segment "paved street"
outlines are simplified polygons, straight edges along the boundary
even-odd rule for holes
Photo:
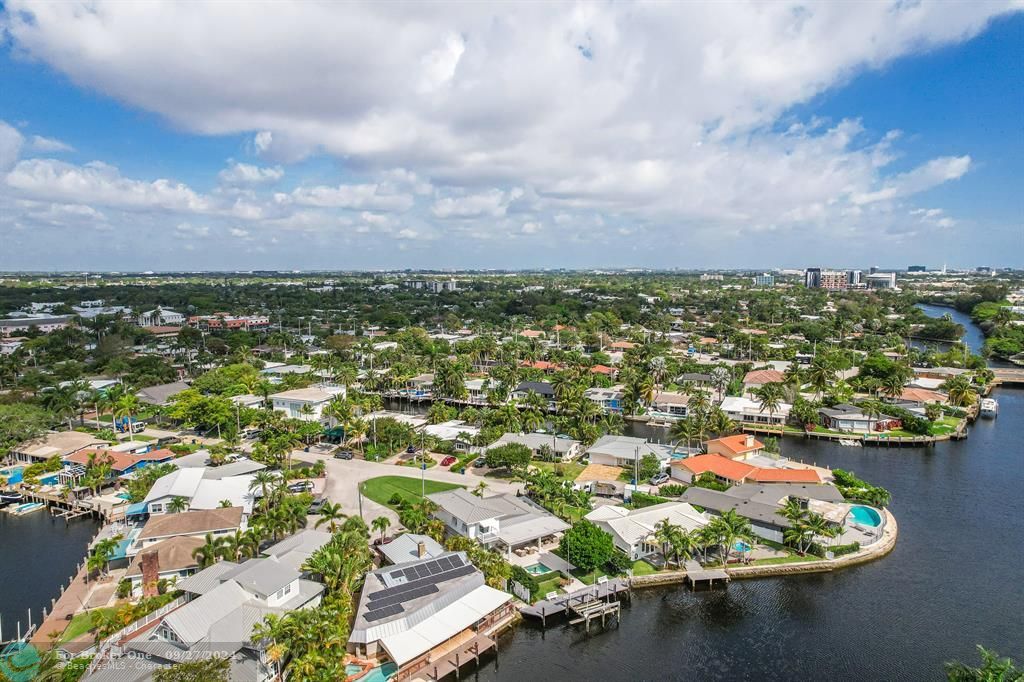
[[[381,476],[404,476],[415,479],[420,478],[420,471],[413,468],[358,460],[339,460],[326,455],[297,451],[294,455],[308,461],[322,458],[326,463],[326,497],[332,501],[340,503],[345,514],[359,514],[358,485],[367,480]],[[506,492],[514,493],[522,489],[523,483],[513,483],[479,476],[471,469],[465,474],[458,474],[439,467],[434,467],[423,472],[425,480],[457,483],[471,489],[482,479],[488,484],[487,494]],[[377,516],[386,516],[397,525],[397,513],[364,497],[362,501],[363,516],[368,522]]]

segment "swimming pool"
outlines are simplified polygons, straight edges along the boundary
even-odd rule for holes
[[[8,486],[23,482],[22,473],[25,467],[21,466],[14,466],[12,467],[4,468],[0,469],[0,477],[7,479]]]
[[[541,563],[537,563],[529,566],[524,567],[527,572],[532,575],[543,575],[554,571],[552,569]]]
[[[390,662],[378,667],[374,668],[362,677],[358,678],[358,682],[386,682],[397,670],[397,664]]]
[[[849,515],[855,523],[865,526],[872,527],[877,527],[881,525],[882,519],[879,513],[874,509],[870,507],[857,505],[851,507]]]
[[[738,541],[733,545],[733,549],[737,552],[741,552],[741,553],[750,551],[753,547],[751,545],[743,541]]]

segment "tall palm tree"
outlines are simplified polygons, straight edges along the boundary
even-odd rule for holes
[[[390,519],[384,516],[378,516],[372,520],[371,525],[372,529],[379,532],[381,544],[383,542],[386,531],[390,527],[391,523]]]
[[[723,550],[723,564],[727,564],[734,544],[738,541],[742,541],[748,543],[752,542],[752,527],[749,520],[739,515],[735,510],[729,509],[713,520],[710,526],[714,526]]]
[[[127,427],[129,434],[129,440],[134,442],[134,428],[133,419],[135,414],[139,411],[141,404],[140,400],[135,394],[126,392],[118,398],[114,406],[114,419],[127,420]]]
[[[250,491],[254,491],[258,489],[261,491],[261,505],[264,512],[268,509],[270,501],[269,489],[273,486],[277,484],[280,479],[280,475],[267,469],[263,469],[254,473],[254,477],[249,486]]]
[[[333,534],[340,525],[340,521],[347,517],[342,511],[342,507],[340,503],[335,503],[327,502],[321,508],[320,513],[320,517],[315,524],[315,528],[319,528],[323,525],[327,525],[329,531]]]
[[[223,558],[226,537],[215,537],[210,533],[205,534],[205,544],[193,550],[192,555],[201,569],[209,567]]]
[[[175,496],[167,503],[167,512],[172,513],[178,513],[186,511],[189,507],[189,501],[186,497],[180,496]]]

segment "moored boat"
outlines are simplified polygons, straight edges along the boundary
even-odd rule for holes
[[[6,491],[4,492],[0,492],[0,506],[5,506],[14,503],[20,503],[24,500],[22,493],[15,491]]]
[[[998,402],[992,398],[983,398],[980,404],[980,416],[992,418],[997,416],[999,407]]]
[[[6,509],[7,513],[19,516],[38,511],[44,508],[45,504],[41,502],[31,502],[22,504]]]

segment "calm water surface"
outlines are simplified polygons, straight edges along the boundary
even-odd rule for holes
[[[33,624],[39,625],[42,608],[50,606],[50,600],[58,596],[61,583],[66,584],[75,571],[76,565],[83,560],[89,542],[99,528],[95,521],[84,519],[76,519],[67,524],[62,520],[54,520],[46,510],[19,517],[0,512],[0,615],[3,639],[12,639],[16,632],[16,622],[21,621],[23,632],[28,621],[28,609],[32,609]]]

